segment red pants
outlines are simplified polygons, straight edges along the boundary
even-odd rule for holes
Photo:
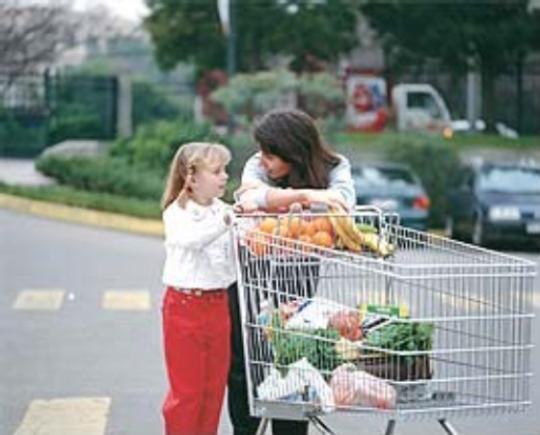
[[[226,290],[199,295],[183,293],[168,287],[164,298],[162,311],[165,359],[169,382],[169,390],[162,408],[165,424],[165,434],[170,435],[215,435],[217,431],[230,362],[230,323],[227,294]]]

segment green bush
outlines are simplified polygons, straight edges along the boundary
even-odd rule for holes
[[[88,108],[81,104],[69,103],[60,107],[50,119],[48,131],[48,142],[52,144],[60,142],[66,139],[106,139],[110,136],[105,133],[102,127],[102,119],[95,111]]]
[[[67,158],[51,156],[40,158],[37,162],[37,168],[46,175],[56,179],[59,183],[83,190],[109,193],[129,197],[158,200],[161,196],[163,188],[163,178],[156,174],[149,171],[143,172],[128,164],[125,160],[118,158],[89,158],[75,157]]]
[[[389,147],[387,154],[389,160],[406,164],[420,177],[430,199],[431,203],[429,222],[431,227],[442,227],[446,216],[451,205],[448,201],[448,191],[459,184],[462,172],[462,166],[457,151],[447,143],[428,135],[413,140],[409,138],[397,138],[396,142]]]
[[[318,73],[314,74],[306,74],[300,77],[298,90],[299,96],[299,107],[314,117],[324,119],[333,116],[337,116],[342,117],[345,109],[345,93],[342,82],[333,74],[325,73]]]
[[[164,182],[172,157],[181,144],[194,141],[210,141],[222,143],[230,148],[233,158],[229,167],[230,180],[225,197],[226,201],[232,201],[232,193],[238,186],[243,166],[248,157],[256,150],[249,135],[245,134],[238,134],[232,137],[218,137],[211,129],[209,125],[201,125],[186,121],[162,121],[140,127],[133,138],[117,140],[109,150],[108,155],[98,158],[48,156],[38,160],[37,165],[39,170],[63,184],[82,190],[107,193],[129,197],[154,200],[160,199],[164,186]]]
[[[248,129],[254,117],[283,104],[286,99],[294,97],[298,86],[298,81],[296,77],[292,72],[282,69],[274,71],[264,71],[251,74],[238,74],[233,77],[228,84],[217,89],[211,94],[212,100],[222,105],[227,111],[235,115],[235,122]]]
[[[135,128],[147,123],[159,120],[172,120],[180,118],[191,120],[193,117],[193,96],[189,96],[185,95],[181,97],[172,96],[167,93],[167,89],[146,81],[135,81],[132,86],[133,110],[133,124]]]
[[[197,124],[191,121],[182,120],[178,121],[161,121],[144,125],[137,129],[136,133],[132,138],[117,140],[112,146],[109,151],[110,156],[123,158],[131,165],[145,171],[150,171],[163,176],[167,173],[170,162],[179,146],[184,143],[196,141],[220,141],[219,137],[213,133],[209,124]]]
[[[345,105],[345,95],[341,81],[332,74],[324,73],[317,73],[298,76],[291,72],[283,70],[265,71],[252,74],[238,74],[225,86],[219,88],[213,92],[211,96],[212,100],[220,104],[230,113],[235,113],[235,121],[244,127],[249,128],[254,117],[277,107],[292,105],[297,103],[299,108],[307,112],[315,118],[325,119],[331,116],[342,115]]]

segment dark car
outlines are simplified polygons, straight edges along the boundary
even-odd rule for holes
[[[352,173],[355,184],[358,205],[373,205],[389,212],[397,212],[400,216],[400,223],[405,226],[424,231],[427,227],[427,223],[430,202],[418,177],[407,167],[403,165],[387,163],[379,163],[375,164],[366,164],[354,167]]]
[[[486,163],[466,168],[461,187],[450,194],[450,214],[447,219],[446,229],[448,236],[482,245],[492,241],[498,241],[522,239],[530,239],[540,243],[540,167],[529,164],[491,163]]]

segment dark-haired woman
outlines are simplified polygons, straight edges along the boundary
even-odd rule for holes
[[[320,203],[352,210],[355,204],[355,194],[349,161],[343,156],[336,153],[328,147],[321,136],[313,119],[305,113],[297,110],[277,110],[265,114],[256,125],[254,131],[254,138],[260,150],[247,161],[242,176],[242,185],[237,193],[238,202],[243,211],[263,210],[272,212],[287,211],[291,205],[299,203],[306,208],[314,204]],[[234,435],[255,435],[260,420],[249,415],[241,324],[237,291],[235,286],[231,288],[230,299],[232,330],[232,361],[228,384],[228,399],[229,413],[234,429]],[[303,421],[272,420],[273,435],[307,435],[307,423]],[[312,297],[313,286],[298,279],[297,286],[304,296]],[[283,271],[290,276],[291,271]]]

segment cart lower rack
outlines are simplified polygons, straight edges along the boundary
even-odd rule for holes
[[[524,410],[530,406],[532,294],[536,266],[531,262],[400,226],[395,217],[370,208],[361,208],[349,215],[320,214],[240,216],[235,225],[235,249],[239,282],[239,298],[251,415],[262,417],[260,434],[271,418],[309,420],[323,433],[333,433],[321,418],[328,413],[352,413],[378,415],[388,420],[386,434],[392,434],[397,421],[413,418],[435,418],[448,434],[455,433],[446,419],[469,415],[487,415]]]

